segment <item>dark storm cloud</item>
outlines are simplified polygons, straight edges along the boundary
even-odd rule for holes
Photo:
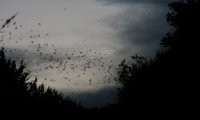
[[[119,40],[120,44],[124,45],[124,48],[119,51],[118,50],[119,54],[131,54],[131,52],[134,54],[140,54],[149,56],[150,55],[154,54],[160,47],[159,45],[160,41],[165,35],[170,28],[166,21],[166,16],[168,9],[166,4],[175,0],[107,0],[106,2],[113,5],[117,4],[118,5],[123,4],[123,12],[114,17],[109,19],[109,25],[117,31],[117,33]]]
[[[140,10],[139,13],[133,11],[135,10],[130,8],[125,13],[127,14],[122,14],[113,19],[113,21],[111,24],[112,27],[118,30],[118,36],[120,40],[121,43],[126,45],[126,49],[128,47],[135,47],[133,46],[143,49],[141,48],[145,48],[147,50],[144,52],[149,52],[149,48],[150,49],[157,47],[158,47],[159,43],[161,39],[166,33],[167,32],[169,27],[167,23],[165,21],[165,11],[155,8],[146,9],[145,12],[143,10],[140,14]]]

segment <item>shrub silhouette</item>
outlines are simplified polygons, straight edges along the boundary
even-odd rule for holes
[[[27,72],[23,72],[26,67],[26,66],[22,61],[20,65],[17,69],[15,61],[7,60],[5,57],[4,51],[3,47],[0,51],[0,101],[0,105],[2,110],[17,110],[21,110],[25,112],[29,112],[34,111],[38,113],[43,112],[70,112],[74,111],[78,112],[83,110],[83,108],[79,105],[74,102],[72,102],[72,100],[68,98],[63,98],[62,94],[57,92],[56,90],[49,87],[46,90],[44,85],[43,84],[39,85],[37,85],[37,79],[33,80],[35,81],[27,82],[29,78],[29,73]]]

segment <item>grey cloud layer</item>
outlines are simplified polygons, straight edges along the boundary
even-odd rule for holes
[[[170,2],[174,1],[176,0],[104,0],[105,2],[110,3],[125,3],[129,4],[134,3],[132,4],[140,3],[145,4],[143,3],[157,4],[166,4]]]
[[[124,49],[118,52],[121,54],[133,54],[140,54],[149,56],[150,55],[154,54],[160,47],[159,45],[160,41],[165,35],[168,31],[170,27],[166,21],[166,15],[168,10],[166,2],[167,3],[168,3],[175,0],[107,0],[107,2],[112,3],[119,3],[117,5],[118,5],[125,3],[127,4],[124,8],[123,12],[114,17],[109,19],[109,25],[118,32],[117,33],[117,34],[120,44],[124,45]],[[140,53],[136,52],[140,51]]]

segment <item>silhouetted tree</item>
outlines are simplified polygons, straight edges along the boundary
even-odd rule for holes
[[[46,113],[44,112],[54,113],[75,112],[79,112],[83,110],[83,108],[78,104],[74,102],[69,98],[63,98],[62,94],[57,92],[56,90],[49,87],[46,90],[44,85],[43,84],[39,85],[37,85],[37,79],[34,80],[30,82],[26,82],[29,80],[29,73],[24,71],[26,67],[26,66],[22,61],[18,68],[17,69],[15,61],[11,61],[10,59],[7,60],[4,53],[3,47],[0,51],[0,101],[1,111],[4,111],[9,110],[6,112],[20,112],[18,111],[29,113],[33,112],[33,111],[37,113]]]
[[[120,106],[123,110],[132,109],[135,113],[139,113],[148,114],[146,113],[155,114],[176,115],[180,111],[185,114],[189,113],[188,109],[191,109],[192,100],[195,100],[194,93],[196,93],[198,87],[196,85],[198,76],[197,71],[198,66],[199,50],[198,43],[200,33],[198,29],[200,28],[200,0],[183,0],[169,4],[170,11],[167,16],[167,20],[174,29],[170,32],[163,39],[160,44],[169,48],[166,51],[157,53],[156,57],[151,59],[146,59],[142,57],[136,55],[132,57],[133,61],[129,62],[124,61],[120,64],[119,79],[123,86],[120,90]]]
[[[171,59],[173,59],[173,61],[176,61],[176,65],[178,70],[176,71],[179,76],[179,80],[182,79],[179,82],[184,89],[185,89],[185,93],[192,95],[196,91],[198,87],[196,86],[195,88],[195,82],[196,84],[199,77],[197,69],[199,69],[199,58],[200,56],[199,51],[200,51],[198,42],[200,39],[200,30],[199,32],[200,24],[200,0],[183,0],[169,4],[170,11],[167,16],[167,20],[168,22],[174,29],[173,31],[168,33],[166,37],[165,36],[160,44],[166,47],[169,47],[169,50],[167,54],[170,54]]]
[[[170,5],[169,3],[169,7],[171,11],[168,13],[167,18],[168,23],[174,28],[174,31],[168,33],[166,37],[162,40],[161,44],[164,46],[168,46],[174,49],[188,50],[191,51],[190,49],[194,50],[194,46],[197,46],[194,44],[196,44],[200,37],[199,36],[199,32],[198,30],[200,26],[200,20],[199,16],[200,6],[200,1],[198,0],[182,0],[180,1],[171,3]]]

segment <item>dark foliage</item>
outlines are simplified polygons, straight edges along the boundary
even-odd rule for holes
[[[195,108],[197,97],[195,96],[199,93],[197,91],[198,74],[197,70],[199,63],[198,61],[199,57],[199,51],[198,42],[200,33],[198,29],[200,28],[200,0],[181,0],[183,1],[174,2],[168,5],[171,10],[167,16],[167,20],[174,28],[174,30],[168,33],[166,37],[165,36],[160,44],[168,48],[168,50],[163,52],[157,53],[156,57],[152,59],[146,59],[137,55],[132,57],[133,61],[129,62],[123,61],[120,66],[119,80],[123,86],[120,90],[120,97],[121,99],[120,106],[123,111],[132,109],[135,113],[139,113],[147,115],[148,113],[155,116],[162,115],[180,115],[179,113],[184,116],[192,112],[193,114],[197,113],[193,110],[193,106]]]
[[[4,49],[1,49],[0,52],[0,102],[1,110],[12,112],[13,111],[17,112],[18,111],[30,113],[32,112],[41,113],[46,113],[46,112],[50,113],[75,112],[79,112],[83,110],[83,108],[79,105],[71,101],[71,99],[67,98],[63,98],[62,94],[57,92],[56,90],[49,87],[46,90],[44,85],[43,84],[39,85],[37,85],[37,79],[33,80],[35,81],[27,82],[29,78],[29,73],[27,72],[23,72],[26,67],[26,66],[22,61],[21,64],[17,69],[15,61],[7,60],[5,57],[4,53]]]
[[[200,38],[199,34],[200,20],[199,14],[200,8],[200,1],[198,0],[181,0],[183,1],[174,2],[168,5],[171,11],[170,11],[167,16],[167,20],[170,25],[174,27],[174,31],[168,33],[166,37],[162,40],[161,45],[174,49],[180,52],[183,52],[183,50],[188,51],[190,51],[186,53],[192,52],[192,50],[197,50],[197,46],[196,44]]]

